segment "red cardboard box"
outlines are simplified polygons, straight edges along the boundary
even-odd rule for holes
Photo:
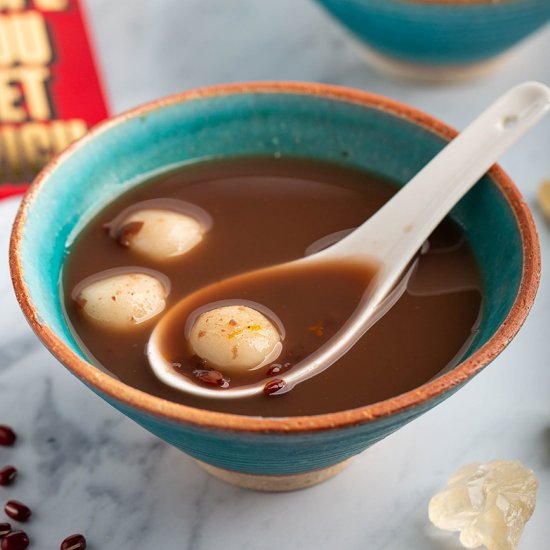
[[[85,18],[78,0],[0,0],[0,198],[23,192],[43,165],[74,141],[86,133],[87,129],[107,116],[107,108],[86,28]]]

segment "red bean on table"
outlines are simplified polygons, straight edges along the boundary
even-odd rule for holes
[[[16,435],[14,431],[9,427],[4,425],[0,425],[0,446],[11,446],[15,443],[16,439]]]
[[[5,505],[4,510],[7,515],[16,521],[25,522],[29,519],[32,513],[29,507],[22,503],[18,501],[14,500],[9,500]]]
[[[28,537],[26,533],[22,531],[14,531],[9,534],[2,539],[1,546],[1,550],[25,550],[29,546],[30,542]]]
[[[0,539],[5,536],[11,532],[11,525],[8,523],[0,523]]]
[[[86,540],[84,536],[80,534],[73,534],[65,539],[60,546],[60,550],[86,550]]]
[[[0,470],[0,486],[6,486],[11,485],[14,481],[17,475],[17,470],[15,467],[8,465],[1,469]]]

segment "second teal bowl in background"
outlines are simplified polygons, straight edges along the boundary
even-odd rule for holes
[[[420,80],[448,81],[477,76],[495,66],[507,51],[541,27],[550,20],[550,0],[316,0],[369,48],[370,59],[378,68],[398,76]]]

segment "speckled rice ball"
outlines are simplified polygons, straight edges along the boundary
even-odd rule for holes
[[[141,273],[125,273],[107,277],[90,283],[79,291],[75,299],[80,308],[83,315],[91,321],[103,327],[118,330],[129,330],[151,319],[163,311],[166,306],[167,289],[161,281],[152,275]]]
[[[282,349],[281,336],[274,324],[264,315],[255,309],[242,305],[232,305],[218,308],[200,314],[194,323],[189,336],[190,344],[194,352],[213,366],[225,372],[246,371],[268,364],[277,358]]]

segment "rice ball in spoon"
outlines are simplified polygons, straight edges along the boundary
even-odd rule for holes
[[[270,363],[276,359],[282,350],[281,335],[278,329],[263,313],[245,305],[228,305],[210,310],[200,314],[193,323],[189,335],[189,342],[193,352],[213,366],[227,373],[238,371],[247,371],[255,369]]]
[[[100,274],[84,281],[73,291],[73,298],[80,309],[82,315],[92,322],[104,328],[119,330],[130,330],[160,314],[165,309],[168,292],[167,285],[154,275],[141,272],[128,272],[111,274],[107,272],[103,278]]]

